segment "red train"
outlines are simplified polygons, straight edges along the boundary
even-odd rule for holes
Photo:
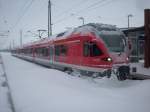
[[[40,64],[54,68],[60,69],[65,71],[69,71],[78,70],[82,75],[86,75],[95,77],[104,76],[110,77],[112,73],[116,74],[117,78],[120,80],[125,80],[129,75],[129,68],[128,47],[128,43],[123,33],[118,29],[114,26],[110,25],[94,23],[90,23],[76,28],[70,31],[64,32],[52,37],[44,39],[25,45],[21,48],[17,48],[12,50],[12,55]]]

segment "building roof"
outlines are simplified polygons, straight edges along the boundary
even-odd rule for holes
[[[134,32],[139,31],[144,31],[144,26],[140,26],[142,27],[138,27],[128,28],[130,29],[126,28],[121,28],[124,33]]]

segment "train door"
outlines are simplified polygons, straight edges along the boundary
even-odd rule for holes
[[[82,59],[82,65],[87,66],[89,65],[89,62],[90,58],[89,60],[90,56],[90,44],[87,42],[83,42],[83,50],[82,54],[83,52]]]
[[[50,46],[49,50],[50,58],[50,64],[53,64],[54,58],[54,46]]]
[[[69,44],[68,45],[68,53],[67,58],[68,56],[67,61],[67,62],[71,64],[80,65],[82,59],[81,58],[81,52],[80,41],[78,40],[73,40],[75,41]]]
[[[75,64],[80,65],[79,58],[79,53],[80,51],[78,43],[74,43],[72,46],[72,57],[73,55],[72,63]]]

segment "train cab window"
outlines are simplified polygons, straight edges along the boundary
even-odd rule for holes
[[[98,56],[102,55],[102,52],[94,42],[91,46],[91,56]]]
[[[94,57],[94,56],[98,56],[102,55],[102,51],[100,49],[96,44],[96,43],[89,42],[85,42],[84,45],[83,53],[85,57],[89,56]]]

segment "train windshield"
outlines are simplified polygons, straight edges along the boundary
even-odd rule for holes
[[[124,35],[120,32],[116,31],[103,31],[105,32],[100,32],[99,35],[106,45],[108,47],[109,51],[114,52],[124,52],[125,48],[125,44],[126,44]]]

